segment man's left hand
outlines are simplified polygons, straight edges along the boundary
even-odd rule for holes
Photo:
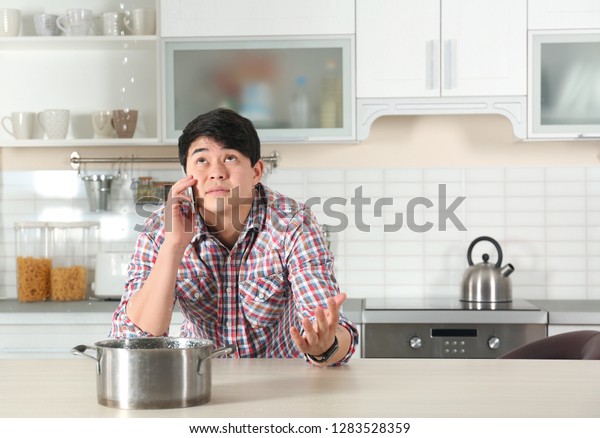
[[[333,345],[338,327],[340,308],[346,297],[346,293],[341,293],[327,300],[328,308],[324,309],[320,307],[314,309],[315,320],[312,324],[309,318],[305,317],[302,321],[302,325],[304,330],[303,336],[295,326],[290,329],[291,336],[299,350],[304,353],[315,356],[320,356],[325,352]]]

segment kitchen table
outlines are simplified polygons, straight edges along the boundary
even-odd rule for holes
[[[297,418],[338,418],[497,417],[600,417],[600,361],[495,360],[475,359],[354,359],[346,366],[322,369],[307,365],[302,359],[213,359],[212,398],[208,404],[180,409],[156,410],[121,410],[98,405],[96,399],[96,362],[86,358],[66,359],[0,359],[0,417],[61,417],[76,418],[130,417]]]

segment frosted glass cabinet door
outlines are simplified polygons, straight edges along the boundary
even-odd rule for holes
[[[531,35],[532,56],[530,104],[531,112],[531,135],[566,137],[596,137],[600,135],[600,33],[536,34]]]
[[[352,38],[346,37],[327,39],[256,39],[209,41],[194,39],[164,39],[164,85],[165,107],[164,123],[165,143],[176,140],[188,122],[198,115],[219,107],[227,107],[240,113],[253,122],[263,142],[296,142],[338,140],[350,140],[354,138],[352,54]]]

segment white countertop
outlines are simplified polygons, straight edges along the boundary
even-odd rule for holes
[[[106,301],[94,300],[58,302],[52,301],[25,303],[10,299],[12,300],[0,300],[0,324],[91,324],[105,324],[110,325],[112,315],[120,301]],[[343,306],[344,313],[352,321],[358,324],[361,320],[362,300],[358,299],[347,299]],[[183,317],[177,306],[172,319],[172,323],[183,323]]]
[[[600,300],[531,300],[530,302],[535,305],[548,312],[548,323],[562,325],[600,325]]]
[[[600,361],[491,360],[381,359],[352,359],[348,366],[320,369],[312,366],[299,359],[213,359],[212,400],[207,404],[190,408],[159,410],[121,410],[98,405],[96,398],[96,365],[93,360],[81,357],[76,360],[18,360],[8,359],[0,360],[0,417],[18,418],[31,417],[103,418],[108,417],[165,417],[258,418],[345,417],[349,418],[488,417],[595,417],[600,417]]]

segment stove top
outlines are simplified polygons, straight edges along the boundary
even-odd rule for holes
[[[528,301],[520,300],[514,300],[510,302],[500,303],[487,303],[463,302],[458,299],[442,298],[366,298],[364,310],[457,310],[461,311],[468,310],[530,311],[542,310]]]

